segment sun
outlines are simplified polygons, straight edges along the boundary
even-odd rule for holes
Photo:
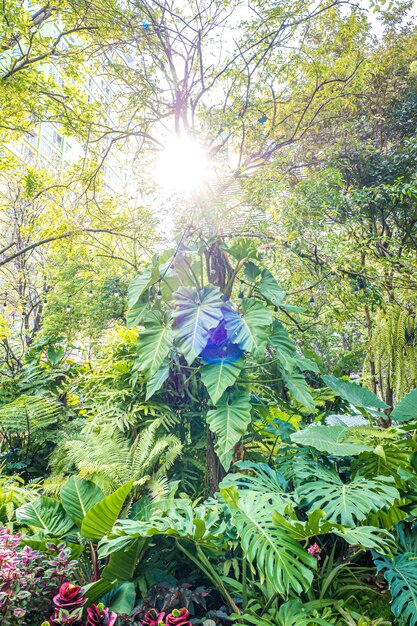
[[[155,180],[158,185],[168,192],[177,193],[192,193],[197,191],[202,188],[209,178],[210,172],[210,165],[207,153],[202,146],[189,136],[184,135],[174,137],[169,140],[160,156],[156,165],[155,176]]]

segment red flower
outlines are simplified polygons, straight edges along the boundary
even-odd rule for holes
[[[166,618],[166,626],[192,626],[190,620],[190,613],[185,607],[180,609],[174,609]]]
[[[91,607],[87,608],[87,619],[86,626],[112,626],[115,624],[117,617],[116,613],[110,611],[101,604],[98,605],[92,604]]]
[[[81,587],[74,585],[69,582],[67,582],[60,586],[59,592],[53,599],[54,605],[59,609],[64,609],[70,612],[75,609],[83,606],[86,602],[86,598],[84,598],[84,591]]]
[[[148,610],[143,619],[141,623],[141,626],[158,626],[158,624],[163,623],[164,617],[165,617],[165,613],[163,612],[158,614],[155,608],[150,608],[152,609]]]

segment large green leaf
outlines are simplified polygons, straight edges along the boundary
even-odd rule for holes
[[[276,306],[280,306],[283,301],[285,296],[285,292],[279,285],[274,277],[269,270],[263,270],[261,275],[261,279],[257,286],[256,290],[269,302]]]
[[[394,479],[390,477],[379,477],[373,480],[358,477],[348,483],[343,483],[336,471],[332,476],[307,482],[299,486],[296,491],[303,505],[308,507],[309,512],[319,508],[324,511],[328,520],[350,527],[355,526],[355,521],[363,521],[369,514],[390,507],[400,495],[394,485]]]
[[[130,481],[94,505],[87,513],[82,522],[81,529],[81,534],[85,537],[95,540],[99,540],[105,535],[109,533],[119,516],[126,498],[133,486],[133,481]]]
[[[275,350],[275,355],[283,369],[287,371],[292,371],[296,354],[296,348],[295,344],[289,335],[286,329],[279,320],[274,320],[272,327],[272,331],[269,337],[269,342]]]
[[[136,588],[134,582],[125,582],[113,589],[108,593],[107,593],[103,599],[103,604],[111,610],[119,614],[127,615],[134,609],[136,598]]]
[[[224,468],[228,470],[230,466],[233,449],[235,445],[245,433],[251,420],[251,407],[249,395],[241,394],[224,398],[218,403],[217,408],[208,412],[206,418],[211,431],[216,434],[217,438],[215,448]]]
[[[200,370],[201,379],[206,387],[211,399],[214,404],[216,404],[227,388],[233,385],[242,369],[244,363],[244,359],[232,360],[225,358],[215,363],[204,365]]]
[[[129,329],[133,328],[141,323],[148,309],[148,302],[140,299],[135,306],[127,311],[126,318],[126,324]]]
[[[147,383],[146,388],[146,400],[149,400],[156,392],[160,390],[164,383],[169,377],[169,364],[166,360],[154,375]]]
[[[326,375],[321,377],[328,387],[329,387],[345,400],[357,407],[368,408],[376,408],[385,409],[390,407],[386,404],[368,389],[357,384],[342,380],[333,376]]]
[[[379,555],[374,555],[374,560],[378,571],[382,572],[388,583],[391,595],[393,599],[391,607],[393,613],[400,621],[400,623],[409,626],[417,626],[417,553],[413,552],[406,552],[396,555],[392,558]]]
[[[313,397],[303,374],[299,372],[294,372],[290,373],[283,371],[282,376],[285,383],[295,400],[300,403],[312,413],[315,411],[315,406]]]
[[[298,594],[308,590],[313,579],[313,573],[310,568],[314,568],[318,565],[316,559],[307,552],[304,547],[283,529],[276,526],[272,519],[273,511],[268,497],[251,492],[238,498],[238,491],[236,487],[229,487],[221,490],[221,494],[225,500],[231,511],[233,521],[240,536],[243,553],[250,563],[256,565],[261,582],[267,581],[278,593],[286,595],[291,590]]]
[[[222,317],[222,306],[224,305],[221,292],[216,288],[212,287],[208,287],[198,290],[182,287],[173,294],[174,303],[176,307],[173,312],[173,316],[175,320],[175,327],[174,329],[175,337],[178,341],[178,347],[190,365],[202,351],[206,345],[209,338],[209,331],[217,326]]]
[[[128,581],[133,578],[135,570],[140,559],[149,542],[149,539],[138,538],[119,551],[111,554],[108,563],[104,569],[102,574],[102,578],[112,581],[115,580],[120,581]]]
[[[34,526],[42,530],[45,535],[60,538],[70,534],[74,529],[74,525],[72,519],[68,516],[63,507],[58,501],[50,497],[42,496],[20,507],[16,511],[16,518],[18,522]]]
[[[87,512],[98,502],[103,499],[104,495],[100,488],[92,482],[73,476],[72,476],[61,489],[61,501],[64,508],[69,517],[73,519],[76,524],[80,525]]]
[[[239,345],[241,349],[252,353],[255,357],[262,358],[266,348],[268,337],[268,331],[272,321],[272,315],[267,307],[257,300],[253,299],[244,299],[242,302],[242,313],[230,308],[224,310],[225,326],[231,341]]]
[[[391,415],[392,420],[397,421],[405,421],[417,418],[417,389],[414,389],[409,393],[405,396],[402,399],[394,409]]]
[[[300,445],[312,447],[320,451],[325,452],[334,456],[354,456],[366,451],[372,451],[372,447],[365,444],[352,443],[347,440],[349,435],[349,428],[341,425],[329,426],[321,425],[312,425],[306,428],[291,434],[291,440]]]
[[[145,316],[143,321],[144,329],[140,332],[138,344],[138,357],[137,361],[140,365],[140,369],[144,371],[150,380],[156,374],[168,355],[172,346],[173,338],[173,333],[170,319],[158,311],[150,311]]]
[[[128,290],[128,305],[130,309],[136,306],[143,293],[149,284],[151,280],[152,272],[151,268],[146,268],[146,269],[139,271],[136,276],[133,280],[129,285]]]
[[[333,533],[341,537],[348,543],[352,545],[358,545],[364,549],[372,549],[383,553],[388,551],[393,548],[394,543],[392,535],[384,529],[377,528],[372,526],[361,526],[354,528],[347,528],[342,525],[325,519],[326,515],[325,512],[319,509],[315,509],[310,512],[306,521],[299,521],[294,512],[287,508],[286,516],[274,510],[273,517],[273,522],[288,532],[299,541],[305,541],[309,539],[320,535]]]
[[[248,461],[238,461],[233,467],[251,473],[243,473],[239,472],[227,474],[220,486],[222,488],[236,486],[243,495],[249,491],[269,498],[270,503],[272,508],[283,513],[289,503],[294,503],[290,494],[285,492],[287,485],[283,476],[264,463],[256,463]]]

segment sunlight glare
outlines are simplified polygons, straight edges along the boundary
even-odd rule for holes
[[[207,181],[209,173],[209,163],[207,155],[203,148],[191,138],[186,136],[172,138],[167,144],[161,155],[156,167],[155,178],[157,184],[169,192],[184,193],[191,193],[197,190]]]

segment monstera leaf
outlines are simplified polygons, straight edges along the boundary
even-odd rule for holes
[[[224,310],[225,326],[228,332],[229,337],[232,342],[239,345],[243,351],[251,352],[256,357],[262,357],[266,348],[268,337],[268,329],[272,322],[272,315],[268,308],[257,300],[251,299],[244,299],[242,302],[242,313],[230,308]]]
[[[245,433],[250,422],[251,418],[251,407],[249,395],[242,394],[238,395],[234,394],[229,397],[224,398],[218,403],[217,408],[208,412],[206,419],[211,431],[216,434],[217,440],[215,445],[217,453],[221,461],[224,468],[228,470],[231,462],[232,452],[235,445]]]
[[[372,451],[372,447],[365,444],[352,443],[347,440],[349,435],[349,428],[344,426],[338,426],[312,425],[291,435],[291,440],[300,445],[312,447],[320,451],[325,452],[334,456],[350,456],[357,455],[363,452]]]
[[[365,550],[372,549],[382,553],[389,551],[394,545],[393,537],[388,531],[370,526],[361,526],[354,528],[347,528],[340,524],[335,523],[325,519],[326,515],[324,511],[319,509],[315,509],[309,513],[307,521],[299,521],[293,510],[287,508],[285,516],[276,511],[273,514],[273,520],[276,525],[284,529],[296,539],[299,541],[305,541],[309,539],[320,535],[333,533],[341,537],[348,543],[352,545],[358,545]]]
[[[224,305],[221,292],[216,288],[210,287],[206,287],[198,291],[190,288],[181,287],[173,296],[176,308],[173,312],[175,323],[174,333],[178,343],[178,347],[186,359],[189,365],[198,357],[208,342],[210,329],[216,327],[222,317],[222,305]]]
[[[273,522],[270,502],[268,497],[251,492],[239,497],[237,487],[221,488],[221,494],[225,500],[231,512],[233,521],[240,537],[243,553],[247,560],[257,568],[262,583],[268,581],[277,593],[285,595],[291,590],[298,594],[308,590],[313,578],[313,573],[310,568],[314,568],[318,565],[316,559],[309,554],[302,545],[283,529],[279,527]]]
[[[417,552],[405,552],[396,555],[392,558],[379,555],[374,555],[374,561],[378,571],[382,572],[388,584],[393,601],[391,607],[392,611],[402,624],[407,624],[407,626],[417,626]]]
[[[130,284],[128,288],[128,305],[130,309],[131,309],[137,305],[143,293],[149,284],[151,280],[151,268],[146,268],[146,269],[139,271],[136,276]]]
[[[364,520],[369,514],[390,507],[400,495],[394,485],[394,479],[390,477],[379,477],[373,480],[358,477],[348,483],[343,483],[338,474],[334,473],[333,476],[307,482],[298,487],[296,491],[303,505],[308,507],[309,512],[319,508],[326,512],[326,519],[350,527],[355,526],[355,522]]]
[[[95,540],[99,540],[105,535],[109,533],[119,516],[126,498],[133,486],[133,481],[130,481],[94,505],[87,513],[82,522],[81,529],[81,534],[85,537]]]
[[[138,357],[137,362],[142,370],[146,372],[147,377],[151,379],[157,372],[168,355],[172,345],[173,339],[173,333],[170,318],[162,314],[158,311],[151,311],[146,314],[143,321],[144,328],[140,333],[138,344]]]
[[[284,513],[286,507],[293,502],[291,495],[286,492],[287,484],[283,476],[264,463],[255,463],[248,461],[238,461],[233,467],[251,473],[240,473],[242,472],[230,473],[225,477],[220,486],[222,488],[236,486],[243,496],[246,492],[251,492],[268,497],[272,508]]]
[[[417,389],[415,389],[409,393],[405,396],[402,399],[398,404],[393,411],[391,415],[392,420],[401,422],[406,421],[417,418]]]
[[[201,368],[200,372],[201,378],[206,388],[213,403],[216,404],[223,394],[225,390],[233,385],[241,371],[244,363],[243,359],[233,360],[225,358],[219,360],[219,362],[206,365]]]
[[[72,519],[68,516],[63,507],[58,501],[50,497],[42,496],[20,507],[16,511],[16,517],[17,521],[41,529],[44,535],[58,538],[63,537],[71,533],[75,529]]]
[[[386,404],[368,389],[357,384],[342,380],[342,379],[327,375],[322,377],[325,384],[338,394],[341,397],[350,403],[357,407],[368,408],[375,408],[386,409],[390,407]]]

